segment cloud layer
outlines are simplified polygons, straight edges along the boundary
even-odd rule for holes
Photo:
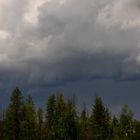
[[[130,81],[139,80],[140,76],[140,4],[139,0],[106,0],[102,1],[96,0],[28,0],[21,1],[17,0],[8,0],[6,1],[0,0],[0,76],[0,88],[4,89],[8,87],[13,87],[17,85],[28,88],[41,87],[46,87],[62,85],[69,83],[81,81],[97,80]]]

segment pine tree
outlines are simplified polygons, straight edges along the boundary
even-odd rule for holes
[[[81,115],[79,119],[80,123],[79,121],[80,125],[79,128],[80,130],[79,135],[79,139],[82,140],[87,140],[88,138],[88,120],[86,108],[85,104],[84,103],[84,107],[82,111]]]
[[[28,95],[26,101],[26,103],[30,105],[34,108],[34,103],[33,99],[31,95]]]
[[[133,132],[133,128],[134,130],[133,125],[133,114],[131,110],[129,109],[128,105],[124,105],[124,107],[122,109],[120,117],[120,135],[121,139],[128,140],[132,140]]]
[[[38,122],[37,120],[38,124],[38,128],[37,131],[38,137],[37,135],[38,139],[39,140],[46,140],[46,134],[45,136],[46,129],[44,125],[43,118],[43,111],[40,107],[37,112],[37,118]]]
[[[49,136],[51,136],[51,140],[77,140],[77,127],[76,112],[74,104],[72,100],[67,100],[69,101],[65,102],[63,94],[59,94],[56,99],[55,106],[52,117],[52,125],[48,128],[49,130]],[[49,105],[49,110],[47,111],[50,111],[50,107]],[[50,101],[50,98],[49,99]],[[51,111],[52,113],[52,110]]]
[[[10,101],[10,103],[6,112],[6,114],[4,122],[4,140],[20,140],[20,126],[22,118],[22,111],[23,103],[21,91],[17,88],[12,92],[12,93]]]
[[[55,140],[54,124],[54,118],[56,106],[56,102],[55,95],[51,95],[51,97],[50,95],[47,101],[46,112],[46,129],[47,133],[46,131],[47,135],[46,133],[47,140]]]
[[[65,131],[66,136],[66,140],[77,140],[78,138],[78,124],[77,120],[78,120],[76,112],[75,101],[73,99],[69,99],[65,104],[66,104],[66,109],[64,115],[65,113],[65,117],[64,120],[66,132]]]
[[[133,130],[133,135],[132,139],[135,140],[140,140],[140,121],[138,120],[134,120],[133,125],[134,129]]]
[[[94,103],[92,112],[90,120],[90,130],[91,128],[90,132],[91,130],[90,139],[93,140],[91,139],[98,140],[105,140],[109,138],[110,120],[110,115],[107,108],[104,105],[100,97],[96,97],[95,99],[95,103]]]
[[[66,114],[65,110],[66,112],[66,105],[65,103],[63,94],[59,94],[57,97],[56,102],[56,106],[54,118],[54,128],[55,132],[54,130],[55,140],[57,137],[57,140],[66,140],[67,135],[66,132],[66,127],[65,122]]]
[[[21,123],[20,128],[21,126],[20,130],[21,128],[20,139],[23,140],[37,140],[37,118],[34,106],[33,100],[31,96],[28,96],[27,101],[24,106],[24,118],[22,122]]]
[[[113,116],[113,118],[111,122],[110,133],[109,131],[110,135],[110,140],[120,140],[121,139],[119,133],[119,125],[120,127],[119,120],[115,117],[117,116]]]

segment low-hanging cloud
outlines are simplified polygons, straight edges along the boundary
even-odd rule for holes
[[[33,85],[56,85],[64,82],[92,79],[101,79],[124,80],[132,80],[140,77],[140,2],[137,0],[106,0],[102,1],[96,0],[37,0],[20,1],[16,0],[8,0],[5,2],[0,0],[0,75],[1,86],[8,82],[9,86],[18,84],[20,83],[28,86]]]

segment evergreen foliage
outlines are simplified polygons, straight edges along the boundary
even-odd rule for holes
[[[37,140],[37,134],[36,136],[37,132],[37,127],[36,112],[34,106],[33,100],[31,96],[28,96],[27,101],[24,105],[24,111],[23,109],[24,113],[23,111],[24,117],[22,121],[21,120],[20,127],[21,127],[20,130],[21,130],[20,135],[20,140]]]
[[[67,100],[64,97],[62,93],[55,95],[48,96],[45,113],[41,108],[36,109],[34,102],[31,95],[27,96],[26,100],[23,99],[21,91],[17,87],[12,92],[9,105],[4,113],[0,113],[3,114],[0,120],[0,140],[140,140],[140,121],[133,118],[133,114],[127,105],[124,105],[120,114],[120,116],[112,116],[100,97],[95,97],[91,113],[86,110],[86,106],[85,103],[81,113],[77,111],[76,104],[74,98],[71,98]]]
[[[84,106],[79,119],[79,139],[82,140],[87,140],[88,138],[88,121],[89,119],[87,115],[87,112],[85,104],[84,105]]]
[[[6,115],[4,121],[4,139],[7,140],[19,140],[20,138],[20,125],[23,118],[22,118],[23,116],[22,115],[23,103],[21,91],[17,88],[12,92],[12,94],[10,99],[10,103],[8,108],[6,112]]]
[[[37,130],[37,136],[38,140],[45,140],[46,139],[46,135],[44,134],[46,134],[45,130],[46,132],[45,127],[43,120],[43,111],[40,107],[37,112],[37,125],[38,123]]]
[[[90,135],[91,139],[98,140],[105,140],[109,138],[110,121],[110,115],[107,108],[104,105],[100,97],[96,97],[95,100],[93,107],[91,116],[90,120],[90,124],[91,130],[90,128],[91,133]]]

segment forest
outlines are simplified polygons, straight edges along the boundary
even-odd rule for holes
[[[124,105],[119,115],[112,115],[107,106],[105,105],[100,97],[96,96],[94,100],[93,99],[93,104],[89,113],[86,108],[86,104],[84,104],[80,112],[76,106],[76,101],[74,95],[66,100],[63,93],[53,94],[46,99],[46,105],[45,109],[40,108],[35,106],[35,104],[31,95],[26,96],[28,97],[23,97],[23,95],[19,88],[15,88],[11,94],[10,101],[5,111],[2,111],[1,115],[0,124],[0,140],[140,140],[140,121],[135,119],[132,112],[129,108],[128,105]]]

